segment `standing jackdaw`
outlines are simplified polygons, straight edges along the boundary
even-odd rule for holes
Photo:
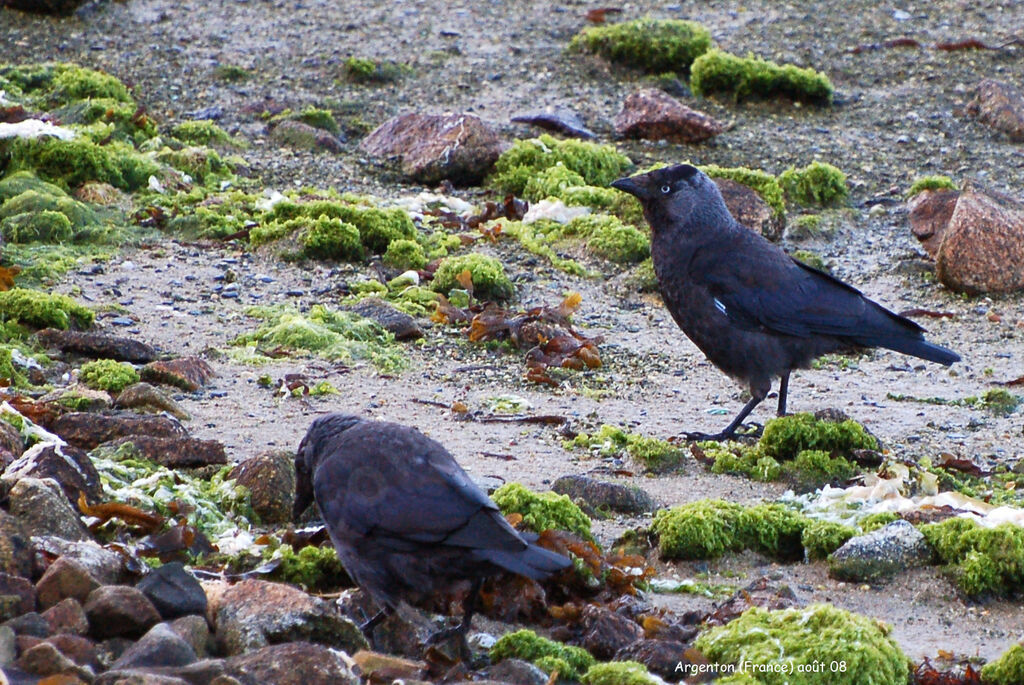
[[[638,197],[652,232],[651,253],[662,296],[676,323],[717,368],[748,386],[752,397],[726,429],[716,434],[688,433],[688,439],[723,440],[730,438],[752,410],[767,396],[773,379],[780,376],[778,416],[785,415],[789,375],[794,368],[806,368],[815,357],[840,350],[861,347],[883,347],[945,365],[960,360],[958,354],[924,340],[922,327],[863,296],[857,289],[786,255],[780,248],[737,222],[728,210],[714,181],[692,165],[682,164],[615,181],[610,186]]]
[[[463,649],[482,579],[508,570],[539,581],[572,565],[568,558],[527,542],[504,518],[494,503],[474,483],[443,446],[411,427],[336,413],[315,419],[301,442],[296,457],[297,493],[294,511],[296,518],[316,499],[339,558],[349,575],[382,609],[361,627],[367,635],[404,600],[413,603],[460,580],[471,580],[471,589],[463,604],[464,614],[459,626],[433,634],[427,641],[431,645],[459,635]]]

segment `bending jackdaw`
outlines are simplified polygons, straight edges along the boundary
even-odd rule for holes
[[[778,416],[785,415],[789,376],[793,369],[806,367],[816,357],[839,350],[860,347],[883,347],[948,366],[961,358],[956,353],[923,340],[923,328],[864,297],[857,289],[794,259],[760,235],[739,224],[729,212],[715,183],[694,166],[683,164],[617,180],[611,186],[638,197],[652,232],[651,253],[662,296],[676,323],[717,368],[748,386],[752,397],[726,429],[716,434],[688,433],[688,439],[721,440],[731,438],[748,414],[767,396],[773,379],[780,376]]]
[[[367,421],[351,415],[331,414],[315,419],[300,444],[296,458],[297,490],[294,514],[298,516],[316,499],[340,560],[351,577],[382,609],[362,626],[367,635],[404,600],[415,602],[459,580],[471,580],[471,589],[463,604],[464,616],[459,626],[433,634],[427,641],[430,645],[459,635],[463,649],[482,579],[507,570],[539,581],[572,565],[568,558],[527,542],[503,517],[495,504],[474,483],[443,446],[415,429],[394,423]]]

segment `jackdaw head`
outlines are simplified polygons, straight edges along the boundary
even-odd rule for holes
[[[314,501],[313,475],[322,457],[329,452],[333,438],[359,423],[361,419],[357,416],[333,413],[314,420],[300,444],[295,459],[296,481],[296,496],[293,508],[293,519],[297,519]]]
[[[719,213],[725,206],[717,187],[709,177],[692,165],[681,164],[614,181],[612,187],[634,195],[640,201],[646,217],[654,232],[668,229],[675,225],[686,224],[696,215]]]

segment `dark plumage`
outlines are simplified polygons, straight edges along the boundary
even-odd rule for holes
[[[460,580],[472,580],[472,588],[465,602],[463,620],[457,628],[431,636],[431,643],[467,632],[481,580],[507,570],[539,581],[569,566],[571,562],[563,556],[529,543],[507,523],[495,504],[472,481],[444,447],[413,428],[393,423],[369,421],[351,415],[331,414],[314,420],[300,446],[296,457],[297,493],[294,514],[298,516],[316,499],[340,560],[349,574],[383,609],[363,627],[368,633],[403,600],[414,602]]]
[[[781,249],[737,222],[729,212],[713,180],[691,165],[678,165],[615,181],[611,186],[638,197],[652,231],[651,255],[664,303],[681,329],[721,371],[749,386],[752,397],[726,429],[716,435],[690,434],[692,438],[721,440],[731,437],[747,416],[768,394],[773,378],[780,377],[778,415],[785,415],[788,379],[792,369],[806,367],[814,358],[837,350],[859,347],[883,347],[946,365],[961,359],[955,352],[925,341],[922,327],[864,297],[857,289],[789,257]]]

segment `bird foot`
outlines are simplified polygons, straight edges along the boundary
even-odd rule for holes
[[[704,441],[719,442],[749,438],[759,438],[763,432],[763,425],[755,423],[744,424],[732,430],[725,430],[715,434],[711,434],[700,432],[685,432],[681,434],[684,439],[689,442],[699,442]]]

